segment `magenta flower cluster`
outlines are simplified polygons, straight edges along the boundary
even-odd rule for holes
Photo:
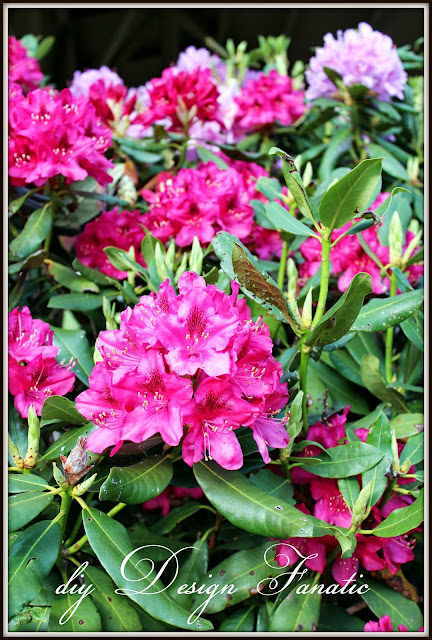
[[[342,76],[344,84],[349,87],[355,84],[361,84],[367,87],[371,95],[375,96],[384,101],[390,101],[395,97],[402,100],[404,96],[404,87],[407,82],[407,76],[397,52],[396,47],[389,36],[378,31],[374,31],[368,23],[361,22],[356,29],[338,30],[336,39],[330,32],[324,36],[324,46],[316,49],[315,55],[310,59],[306,74],[306,79],[309,86],[306,93],[307,100],[311,100],[322,97],[331,97],[338,91],[324,71],[324,66],[336,71]]]
[[[111,143],[112,132],[96,117],[94,108],[85,97],[74,97],[68,88],[59,92],[48,89],[36,89],[24,95],[19,85],[13,83],[9,88],[9,137],[8,141],[9,177],[12,184],[21,186],[32,183],[39,187],[55,176],[63,176],[66,183],[92,176],[103,186],[113,180],[107,172],[114,165],[103,155]]]
[[[168,280],[162,283],[159,292],[144,296],[134,308],[129,308],[121,314],[120,329],[104,331],[99,335],[96,346],[102,357],[90,376],[90,388],[76,398],[77,409],[98,427],[88,438],[86,446],[92,451],[99,453],[112,446],[111,456],[127,441],[141,443],[157,433],[167,445],[176,446],[182,441],[182,458],[190,466],[202,459],[213,459],[226,469],[240,469],[243,463],[242,449],[235,433],[241,426],[250,428],[264,461],[270,462],[268,447],[284,448],[290,440],[283,422],[274,418],[288,402],[287,384],[281,383],[282,368],[272,355],[272,343],[268,327],[261,321],[253,322],[246,301],[238,298],[239,285],[232,283],[232,295],[227,295],[192,272],[185,272],[180,279],[178,296]]]
[[[58,347],[52,344],[54,331],[50,330],[49,324],[37,319],[32,318],[29,308],[25,307],[20,311],[17,306],[8,316],[8,379],[9,391],[14,397],[14,404],[22,417],[27,418],[30,406],[34,407],[37,415],[41,415],[41,411],[44,400],[52,395],[63,396],[72,390],[76,375],[70,370],[70,366],[65,366],[57,363],[56,358]]]

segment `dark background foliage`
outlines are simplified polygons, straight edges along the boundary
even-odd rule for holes
[[[211,36],[223,45],[230,36],[236,43],[245,39],[251,49],[257,45],[257,35],[277,35],[284,33],[292,38],[289,54],[291,62],[300,59],[307,62],[313,53],[313,47],[322,45],[325,33],[357,26],[360,21],[366,21],[375,28],[391,36],[397,46],[411,44],[423,34],[424,9],[412,9],[400,4],[374,8],[368,7],[348,8],[342,5],[338,7],[309,8],[306,3],[303,8],[251,8],[255,5],[245,5],[241,8],[165,8],[134,7],[125,9],[107,6],[100,8],[73,7],[65,8],[11,8],[8,14],[10,35],[21,37],[27,33],[44,36],[55,35],[56,43],[50,54],[42,62],[42,70],[51,77],[51,81],[61,88],[71,79],[75,70],[107,65],[115,68],[128,86],[136,86],[160,74],[162,70],[177,58],[178,53],[190,45],[203,46],[205,36]]]

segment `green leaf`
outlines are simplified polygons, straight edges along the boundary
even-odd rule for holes
[[[298,632],[311,631],[316,631],[318,623],[321,598],[321,594],[316,591],[297,594],[296,590],[304,586],[311,584],[305,580],[300,582],[296,582],[294,586],[278,606],[273,609],[270,620],[269,632],[289,632],[294,631]]]
[[[32,491],[28,492],[15,494],[8,498],[8,531],[14,531],[21,528],[32,520],[51,503],[54,497],[52,493],[44,493]]]
[[[46,480],[39,476],[32,474],[8,474],[8,493],[35,492],[45,491],[49,486]]]
[[[88,379],[94,366],[93,358],[87,338],[84,330],[69,330],[56,327],[52,327],[54,330],[53,344],[59,348],[57,359],[59,361],[69,361],[71,358],[76,361],[73,371],[79,379],[87,386],[89,385]]]
[[[361,595],[362,598],[378,618],[387,615],[391,618],[394,630],[400,625],[405,625],[409,631],[417,631],[423,624],[423,618],[419,607],[417,603],[405,597],[400,593],[368,576],[366,581],[357,577],[357,583],[366,584],[369,586],[369,590]]]
[[[269,201],[280,200],[283,196],[282,189],[279,181],[274,178],[268,178],[261,176],[258,180],[256,184],[256,190],[263,194]]]
[[[28,426],[27,421],[22,418],[13,404],[13,399],[9,398],[8,409],[9,433],[13,442],[17,448],[20,456],[24,459],[28,448]]]
[[[353,279],[348,288],[335,305],[330,308],[313,330],[304,343],[309,346],[323,346],[337,341],[349,331],[353,324],[361,308],[365,296],[371,293],[372,289],[372,283],[371,276],[367,273],[357,273]]]
[[[82,264],[77,258],[73,260],[72,265],[77,272],[86,278],[90,280],[99,285],[106,286],[119,286],[119,281],[100,272],[99,270],[90,268]]]
[[[318,476],[328,478],[342,478],[356,475],[372,467],[376,464],[383,458],[383,454],[373,446],[360,442],[351,442],[347,444],[334,447],[327,449],[327,453],[330,457],[330,461],[326,455],[325,458],[321,454],[317,456],[322,461],[318,464],[310,468],[310,472]]]
[[[383,458],[380,462],[370,469],[364,472],[362,476],[362,485],[363,487],[372,482],[372,488],[370,496],[368,500],[368,505],[372,506],[376,504],[383,494],[388,484],[388,479],[386,475],[393,459],[392,446],[392,432],[388,420],[382,411],[370,428],[366,443],[373,446],[383,453]]]
[[[92,584],[94,589],[90,596],[99,613],[104,631],[113,631],[126,632],[141,631],[141,624],[138,614],[126,598],[115,593],[116,586],[108,575],[103,570],[89,565],[84,571],[84,575],[87,577],[86,584]]]
[[[84,427],[71,429],[59,437],[38,460],[38,465],[44,461],[56,460],[61,455],[67,455],[75,446],[79,437],[81,436],[86,437],[97,427],[92,423],[87,423]]]
[[[34,253],[41,243],[48,235],[52,226],[52,218],[51,209],[48,205],[33,212],[29,217],[22,231],[10,244],[10,249],[14,256],[21,258],[25,258]]]
[[[216,593],[206,607],[205,612],[211,614],[224,610],[248,599],[256,592],[257,587],[263,580],[263,586],[267,586],[270,576],[274,577],[286,573],[286,568],[279,567],[275,561],[276,543],[267,541],[258,546],[235,553],[210,569],[208,575],[203,577],[202,584],[217,584],[219,589],[226,585],[234,585],[233,593],[227,591]],[[208,594],[195,594],[192,609],[193,611],[208,598]]]
[[[46,36],[38,45],[34,57],[38,60],[40,60],[46,56],[51,50],[55,42],[55,36]]]
[[[126,272],[130,271],[134,273],[138,274],[147,278],[148,276],[147,270],[131,258],[126,251],[123,250],[116,247],[108,246],[110,247],[104,247],[103,251],[115,268],[121,271]]]
[[[372,355],[365,355],[362,359],[360,367],[360,374],[364,385],[369,391],[383,402],[388,403],[396,410],[404,413],[408,412],[406,402],[403,396],[395,390],[388,388],[380,373],[380,364],[378,358]]]
[[[118,291],[105,290],[102,295],[98,295],[82,293],[76,293],[56,295],[50,298],[47,306],[51,309],[64,309],[85,312],[94,310],[102,306],[104,296],[110,300],[114,299],[119,295]]]
[[[72,269],[61,264],[50,260],[45,261],[48,265],[48,273],[53,277],[55,281],[64,286],[72,291],[78,292],[89,291],[97,293],[99,292],[99,287],[93,282],[79,275]]]
[[[392,177],[405,182],[409,182],[409,177],[405,168],[390,152],[379,145],[370,142],[366,147],[368,154],[373,157],[379,157],[383,158],[382,167],[383,171]]]
[[[318,175],[320,181],[326,181],[331,175],[337,166],[341,157],[348,151],[352,144],[352,132],[350,126],[343,125],[340,129],[335,129],[332,133],[331,140],[324,153],[319,166]],[[342,166],[337,168],[342,171]]]
[[[323,632],[343,632],[345,635],[348,632],[363,632],[364,628],[365,622],[353,615],[348,614],[344,608],[332,604],[322,603],[320,609],[320,613],[318,631]]]
[[[313,402],[309,409],[312,415],[321,415],[324,408],[324,401],[326,397],[330,408],[334,411],[342,410],[346,405],[351,405],[351,411],[361,415],[365,415],[369,412],[369,408],[360,387],[355,386],[346,380],[339,372],[320,361],[316,362],[311,359],[309,362],[308,373],[308,392]]]
[[[424,489],[422,489],[418,498],[413,503],[406,507],[395,509],[376,527],[369,531],[374,535],[386,538],[392,538],[406,533],[418,527],[424,521]]]
[[[151,597],[141,592],[152,584],[152,580],[149,576],[152,572],[150,564],[140,558],[140,563],[137,562],[138,554],[133,555],[127,563],[124,574],[129,578],[122,577],[121,566],[127,556],[134,552],[134,548],[123,525],[95,509],[89,508],[83,518],[85,529],[90,545],[104,568],[119,588],[148,613],[155,618],[184,629],[206,631],[212,629],[212,624],[208,621],[200,618],[191,624],[188,623],[189,612],[180,607],[164,590],[160,580],[156,581],[150,591]],[[140,581],[138,593],[133,592],[132,580]]]
[[[420,413],[409,413],[405,414],[400,414],[390,421],[390,428],[394,430],[397,439],[405,438],[416,435],[424,429],[424,415]]]
[[[345,502],[351,511],[352,510],[356,502],[360,492],[360,487],[357,478],[353,476],[349,477],[343,478],[338,479],[338,487],[343,497]]]
[[[61,528],[58,522],[50,521],[43,521],[34,524],[18,535],[10,550],[9,563],[8,596],[9,617],[16,615],[26,603],[30,602],[40,592],[45,578],[51,570],[57,558],[61,540]]]
[[[413,315],[402,322],[400,326],[403,332],[409,341],[413,343],[420,351],[424,351],[424,343],[422,327],[420,328]]]
[[[41,419],[41,427],[51,423],[63,422],[69,424],[83,425],[88,423],[87,419],[79,413],[75,407],[75,403],[62,396],[51,396],[45,400],[42,406]]]
[[[284,500],[284,501],[294,505],[295,501],[293,497],[293,486],[291,482],[284,477],[275,474],[268,469],[261,469],[256,473],[252,474],[249,479],[252,484],[262,489],[274,498]]]
[[[200,584],[204,583],[202,579],[207,570],[209,553],[207,540],[208,536],[214,529],[209,529],[206,533],[195,541],[191,550],[189,551],[186,559],[182,561],[176,579],[168,589],[167,591],[183,608],[192,610],[191,606],[193,601],[193,594],[177,593],[179,586],[185,584],[190,585],[194,583]]]
[[[123,502],[127,504],[140,504],[157,496],[168,486],[173,474],[172,462],[169,458],[160,456],[154,456],[128,467],[113,467],[107,479],[101,486],[99,496],[100,500],[110,500],[118,502]]]
[[[310,236],[318,238],[317,234],[313,232],[310,228],[298,220],[287,211],[283,206],[276,202],[272,202],[264,206],[270,221],[277,227],[295,235],[302,236]]]
[[[369,202],[381,177],[381,158],[373,158],[375,159],[365,160],[356,167],[327,190],[322,199],[319,209],[319,214],[321,223],[331,230],[342,227],[365,209]]]
[[[81,602],[70,618],[65,623],[64,621],[70,613],[69,609],[83,596],[77,593],[72,594],[69,592],[65,594],[56,594],[52,606],[48,629],[49,632],[72,632],[70,633],[84,632],[88,633],[102,631],[102,627],[101,618],[94,603],[92,601],[90,596],[85,597]],[[60,625],[60,620],[67,610],[68,612],[64,617]]]
[[[363,308],[351,328],[354,331],[363,331],[367,332],[376,331],[382,331],[402,322],[416,311],[422,303],[424,299],[424,289],[414,291],[402,294],[389,298],[375,298],[369,301]]]
[[[195,147],[198,156],[201,162],[205,163],[212,162],[217,165],[218,168],[223,170],[228,168],[227,163],[221,158],[212,152],[208,149],[199,145]]]
[[[313,216],[310,203],[303,182],[292,158],[282,150],[276,147],[272,147],[269,152],[269,155],[275,154],[282,159],[282,171],[288,188],[295,200],[300,213],[305,217],[313,220]]]
[[[158,522],[153,527],[153,531],[162,535],[169,533],[182,521],[190,517],[202,509],[208,509],[208,507],[194,501],[190,501],[181,506],[171,510],[169,514]]]
[[[9,265],[8,269],[8,273],[13,274],[32,269],[37,268],[43,263],[45,258],[47,254],[45,250],[39,249],[26,258],[18,262]]]
[[[128,528],[128,534],[135,548],[142,546],[147,545],[152,547],[151,551],[148,552],[154,562],[161,562],[167,560],[172,553],[184,548],[185,543],[175,538],[163,536],[153,532],[141,523],[136,522],[132,526]]]
[[[410,437],[402,452],[400,456],[400,461],[402,465],[408,458],[412,465],[418,464],[420,462],[424,459],[424,432],[422,432]]]
[[[253,608],[241,607],[228,617],[225,617],[218,630],[220,632],[253,632],[255,619]]]
[[[360,376],[358,365],[352,356],[345,350],[339,350],[334,352],[330,352],[328,355],[324,352],[321,357],[322,362],[333,365],[334,369],[340,373],[344,377],[348,380],[360,386],[364,386]],[[330,362],[327,362],[329,358]]]
[[[402,187],[395,187],[391,192],[384,202],[377,207],[373,212],[380,220],[388,210],[392,204],[395,200],[399,202],[401,196],[395,198],[396,195],[400,193],[409,193],[409,191]],[[379,236],[379,230],[378,233]]]
[[[313,519],[304,515],[287,502],[274,498],[260,488],[255,486],[239,472],[225,470],[214,463],[199,462],[193,465],[193,470],[196,478],[206,496],[216,509],[232,523],[242,529],[262,536],[278,538],[297,537],[309,537],[313,535]]]

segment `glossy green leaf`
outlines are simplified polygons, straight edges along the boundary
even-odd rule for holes
[[[55,295],[51,297],[48,303],[48,308],[53,309],[64,309],[85,312],[94,310],[102,306],[104,296],[110,300],[115,298],[119,295],[118,291],[105,290],[103,295],[99,295],[84,293],[76,293]]]
[[[145,268],[140,265],[130,257],[126,251],[110,246],[103,249],[108,258],[115,268],[121,271],[127,272],[130,271],[140,275],[144,275],[147,279],[147,272]]]
[[[24,459],[28,446],[28,427],[27,420],[23,419],[18,412],[13,403],[13,399],[10,397],[8,405],[8,411],[9,433],[13,442],[17,448],[20,456]]]
[[[405,182],[405,181],[409,182],[409,177],[405,167],[387,150],[381,146],[370,142],[366,147],[368,154],[373,157],[379,157],[383,158],[382,167],[383,171],[392,177]]]
[[[226,616],[219,627],[218,631],[223,632],[254,632],[254,627],[255,617],[253,608],[242,607],[227,617]]]
[[[319,210],[320,219],[323,225],[330,229],[339,228],[343,226],[357,215],[363,211],[369,202],[381,177],[381,158],[373,158],[375,159],[365,160],[356,167],[327,190],[322,199]]]
[[[346,634],[348,632],[363,632],[364,630],[365,622],[353,615],[348,614],[346,610],[343,607],[325,603],[322,603],[320,607],[319,618],[318,631],[323,632],[342,632]]]
[[[269,178],[260,176],[256,184],[256,190],[263,194],[269,201],[280,200],[283,195],[281,186],[278,180],[274,178]]]
[[[405,438],[416,435],[424,429],[424,414],[420,413],[409,413],[405,414],[400,414],[390,421],[390,426],[394,431],[397,439]]]
[[[363,331],[367,332],[376,331],[382,331],[402,322],[416,311],[422,303],[424,298],[424,289],[414,291],[402,294],[389,298],[375,298],[371,300],[365,305],[352,326],[352,331]]]
[[[53,327],[54,333],[53,344],[60,348],[57,357],[58,362],[63,360],[67,362],[73,359],[76,363],[72,370],[83,383],[88,387],[88,378],[92,371],[94,364],[90,346],[84,330],[70,330]]]
[[[372,467],[382,459],[383,455],[379,450],[372,446],[362,442],[351,442],[347,444],[334,447],[327,449],[327,453],[330,457],[322,458],[322,454],[316,456],[322,460],[319,464],[315,465],[309,469],[311,473],[318,476],[328,478],[342,478],[357,475]]]
[[[388,388],[380,372],[380,364],[378,358],[372,355],[365,355],[362,359],[360,367],[360,374],[364,385],[369,391],[383,402],[391,404],[396,411],[406,413],[408,410],[404,397],[398,392],[390,388]]]
[[[102,273],[97,269],[93,269],[82,264],[78,259],[74,259],[72,265],[77,272],[87,279],[88,279],[99,285],[106,286],[119,286],[119,281],[106,275]]]
[[[295,504],[295,501],[293,497],[293,486],[291,482],[284,477],[277,475],[268,469],[262,469],[259,471],[251,475],[249,479],[252,484],[266,491],[268,494],[277,499],[281,499],[288,503]]]
[[[416,632],[423,624],[423,618],[418,604],[382,583],[368,576],[364,579],[357,578],[357,583],[368,584],[369,590],[361,596],[372,611],[379,618],[387,614],[391,619],[394,630],[400,625],[405,625],[409,631]]]
[[[195,514],[202,509],[208,509],[208,507],[192,500],[179,507],[172,509],[169,514],[154,525],[152,530],[157,533],[163,535],[172,531],[179,523]]]
[[[75,407],[75,403],[62,396],[51,396],[45,400],[42,406],[41,419],[41,426],[52,423],[63,422],[69,424],[83,425],[88,422],[86,418],[79,413]]]
[[[45,479],[39,476],[32,474],[8,474],[8,493],[37,492],[47,490],[49,485]]]
[[[142,630],[140,620],[138,615],[128,599],[115,593],[116,586],[109,576],[102,570],[93,566],[89,566],[84,570],[85,582],[87,585],[92,584],[94,589],[89,596],[96,607],[101,619],[103,631],[133,632]]]
[[[88,633],[102,631],[102,625],[101,618],[95,605],[92,601],[91,596],[86,596],[81,602],[70,618],[65,623],[64,621],[68,614],[62,618],[66,611],[76,603],[82,596],[77,593],[72,594],[69,592],[65,594],[55,595],[53,602],[48,628],[48,632],[67,632],[74,633],[81,632]],[[60,618],[62,622],[60,625]]]
[[[376,504],[383,494],[388,484],[388,479],[386,475],[392,463],[393,454],[392,453],[392,432],[388,420],[383,412],[381,412],[370,428],[367,438],[367,444],[374,446],[384,454],[382,460],[372,468],[364,472],[362,476],[362,486],[366,486],[370,482],[372,482],[372,488],[370,496],[368,500],[368,505],[372,506]]]
[[[129,579],[124,578],[121,571],[122,563],[130,553],[134,552],[134,548],[123,525],[95,509],[90,508],[84,515],[83,520],[89,543],[104,568],[119,588],[153,617],[178,627],[190,630],[206,631],[212,629],[212,624],[208,621],[201,618],[191,624],[188,623],[189,612],[180,607],[164,590],[159,579],[150,589],[151,596],[145,593],[131,593],[134,589],[131,580],[140,580],[139,588],[135,590],[141,592],[152,584],[151,567],[149,563],[143,560],[138,563],[138,554],[132,556],[125,567],[124,575]]]
[[[351,382],[360,386],[364,386],[360,376],[358,364],[350,354],[345,350],[340,349],[336,351],[328,353],[328,356],[324,350],[320,360],[325,363],[333,366],[335,370],[339,372],[342,376]]]
[[[315,362],[311,359],[309,362],[308,373],[308,392],[313,403],[309,408],[310,415],[321,415],[324,408],[324,401],[326,401],[329,407],[334,411],[342,410],[346,405],[351,405],[351,411],[360,415],[365,415],[369,412],[369,408],[360,387],[355,386],[347,380],[336,370],[328,366],[323,361]]]
[[[272,146],[268,154],[275,154],[282,159],[282,171],[288,188],[295,200],[298,208],[300,212],[303,216],[312,220],[313,216],[307,193],[299,173],[292,158],[282,150]]]
[[[301,587],[310,586],[312,578],[308,580],[294,581],[295,585],[288,594],[272,612],[270,619],[269,631],[274,632],[290,632],[294,631],[299,632],[316,631],[318,624],[321,595],[318,591],[302,593],[296,593]]]
[[[62,434],[47,450],[38,460],[38,465],[44,462],[57,459],[61,455],[67,455],[75,446],[80,436],[86,437],[97,427],[92,423],[90,422],[79,428],[73,428]]]
[[[308,337],[305,344],[309,346],[323,346],[337,341],[349,331],[358,315],[363,303],[364,297],[372,292],[372,285],[371,276],[366,273],[357,273],[353,279],[348,288],[335,305],[332,306],[313,329],[311,334]]]
[[[407,339],[415,345],[420,351],[424,351],[423,327],[420,328],[413,315],[402,322],[400,326],[405,335]]]
[[[347,477],[338,479],[338,487],[343,497],[345,502],[351,511],[354,506],[359,495],[360,491],[360,487],[357,478],[353,476]]]
[[[14,531],[21,528],[32,520],[51,503],[54,497],[52,493],[31,491],[29,492],[14,494],[8,498],[8,531]]]
[[[400,461],[402,465],[408,458],[413,466],[414,465],[424,460],[424,432],[422,432],[409,438],[407,443],[404,448],[400,456]]]
[[[149,545],[153,547],[147,551],[147,555],[155,562],[161,562],[167,560],[171,554],[170,552],[174,552],[178,551],[184,547],[185,543],[175,538],[164,536],[154,532],[146,527],[144,524],[136,522],[132,526],[128,528],[128,534],[135,548],[145,545]]]
[[[10,250],[17,258],[25,258],[34,252],[45,239],[50,231],[52,226],[52,216],[50,207],[46,206],[33,212],[29,217],[22,231],[10,244]]]
[[[378,526],[371,530],[372,534],[380,537],[391,538],[404,534],[418,527],[424,521],[424,489],[422,489],[418,498],[413,503],[408,506],[393,510]]]
[[[277,202],[272,202],[265,205],[267,216],[274,226],[297,236],[311,236],[316,238],[320,238],[314,231],[291,215],[290,212]]]
[[[207,539],[212,530],[210,529],[202,536],[193,542],[192,549],[187,552],[188,556],[182,559],[177,577],[167,591],[183,608],[193,610],[191,606],[193,602],[193,594],[181,593],[177,593],[180,586],[184,584],[191,585],[194,583],[199,584],[203,583],[203,577],[207,570],[208,566],[209,552]]]
[[[8,274],[13,274],[36,268],[38,268],[43,262],[46,257],[47,253],[44,249],[39,249],[22,260],[18,262],[13,263],[9,265],[8,270]]]
[[[157,496],[166,488],[171,480],[173,472],[172,462],[169,458],[160,456],[153,456],[136,464],[126,467],[113,467],[110,472],[108,477],[100,488],[99,497],[101,501],[108,500],[130,504],[140,504]]]
[[[58,522],[50,521],[42,521],[32,525],[18,535],[10,550],[9,561],[8,595],[9,617],[16,615],[26,603],[30,602],[40,592],[45,578],[51,570],[57,558],[61,540],[61,528]]]

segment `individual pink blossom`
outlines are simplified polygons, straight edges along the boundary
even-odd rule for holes
[[[185,488],[169,485],[161,494],[141,504],[143,510],[154,510],[160,508],[162,511],[162,516],[166,517],[169,513],[171,509],[172,503],[176,503],[180,502],[185,498],[189,497],[195,500],[202,498],[204,495],[203,491],[198,487],[196,488]]]
[[[27,50],[20,41],[13,36],[8,36],[8,84],[14,83],[19,84],[24,92],[30,91],[38,87],[43,78],[43,74],[40,69],[39,63],[36,59],[29,56]]]
[[[371,621],[365,624],[364,632],[393,632],[393,628],[391,619],[388,615],[384,615],[377,622]],[[408,632],[408,628],[404,625],[398,625],[398,632]],[[424,630],[423,626],[418,629],[418,632],[423,632]]]
[[[86,224],[82,233],[76,237],[74,247],[78,260],[86,266],[99,270],[109,276],[121,280],[127,278],[127,272],[116,269],[109,260],[103,249],[110,246],[128,251],[133,246],[135,261],[142,265],[146,266],[141,253],[141,243],[145,236],[144,226],[146,217],[137,210],[131,211],[119,211],[118,206],[109,211],[102,212],[100,216]]]
[[[49,324],[37,319],[33,319],[28,307],[24,306],[21,310],[17,307],[10,312],[8,316],[8,355],[18,363],[24,362],[28,362],[38,355],[46,357],[55,357],[58,352],[58,347],[52,345],[54,331],[50,329]]]
[[[250,80],[242,87],[240,95],[235,98],[239,108],[234,121],[234,127],[243,131],[253,131],[274,126],[276,122],[284,126],[289,126],[296,122],[305,112],[304,95],[302,91],[293,89],[291,78],[279,74],[276,70],[272,69],[268,74],[262,73],[256,78]]]
[[[72,81],[69,87],[72,93],[77,96],[88,96],[90,91],[91,86],[101,80],[106,87],[111,87],[124,84],[122,79],[115,70],[111,69],[105,65],[103,65],[98,69],[87,69],[84,71],[75,70]]]
[[[333,479],[321,478],[314,477],[310,483],[310,491],[312,496],[316,501],[313,513],[314,516],[329,523],[341,526],[347,528],[351,527],[352,515],[338,487],[337,481]]]

